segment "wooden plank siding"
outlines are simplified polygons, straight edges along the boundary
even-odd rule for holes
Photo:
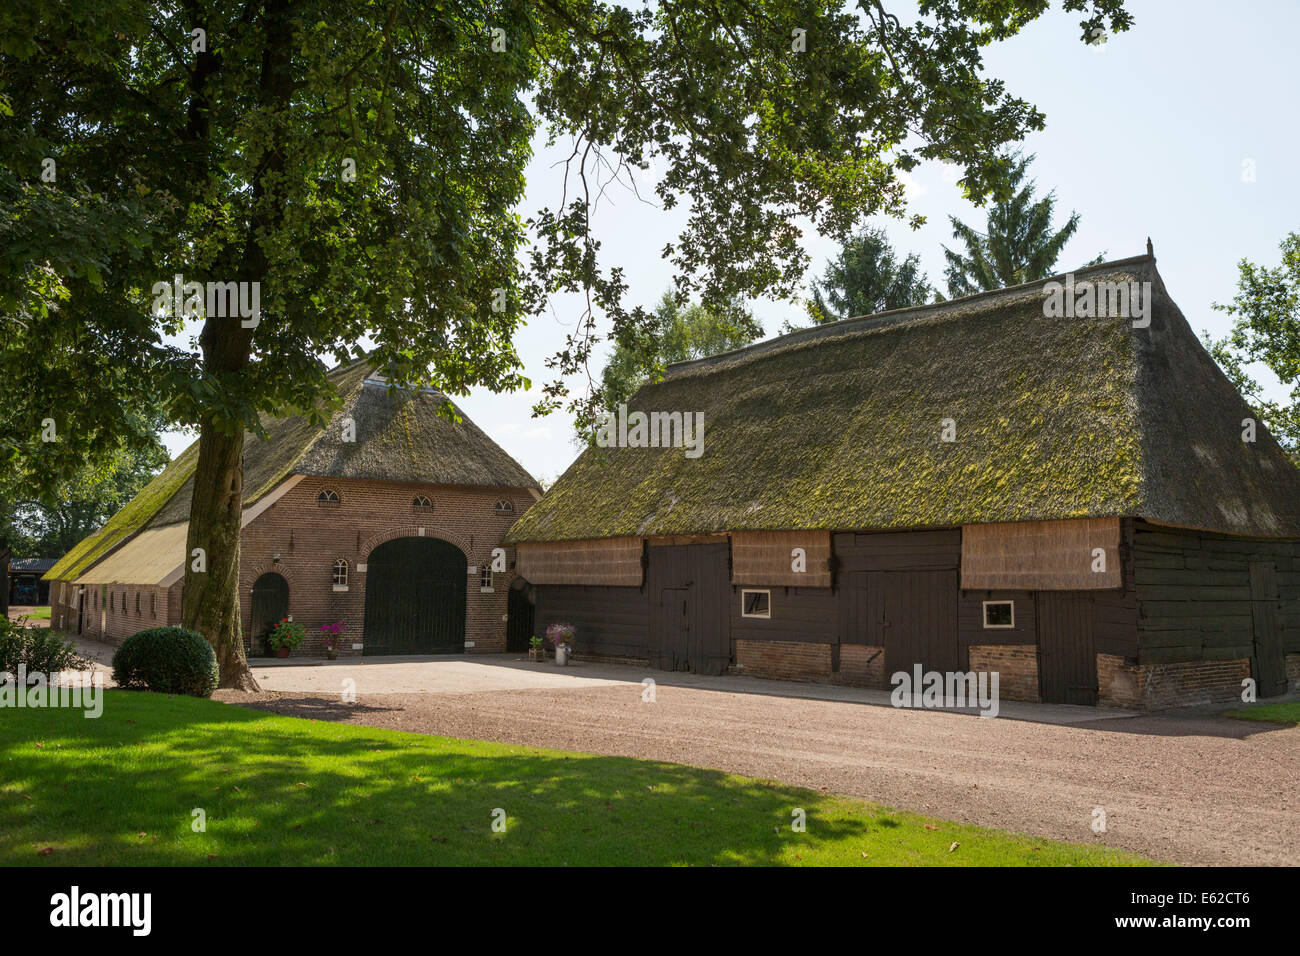
[[[1252,601],[1250,563],[1265,562],[1275,565],[1284,653],[1300,653],[1300,541],[1243,538],[1198,531],[1169,528],[1139,521],[1135,525],[1135,582],[1139,608],[1138,625],[1141,663],[1164,663],[1200,660],[1230,660],[1254,656],[1256,609]]]
[[[730,590],[730,626],[733,649],[737,640],[821,643],[839,643],[839,609],[836,594],[830,588],[750,587],[733,586]],[[742,617],[741,591],[753,589],[770,590],[770,619]]]
[[[537,633],[543,634],[550,624],[562,622],[574,624],[578,630],[574,648],[577,653],[648,661],[649,612],[645,588],[633,587],[570,585],[541,585],[536,588],[535,626]]]

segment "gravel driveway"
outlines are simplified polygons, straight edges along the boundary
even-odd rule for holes
[[[1189,864],[1286,865],[1300,864],[1300,731],[1209,716],[1126,717],[1057,723],[902,710],[862,702],[843,689],[806,689],[831,700],[785,695],[790,685],[773,684],[771,693],[748,690],[765,682],[732,678],[658,682],[655,702],[642,702],[641,671],[626,667],[624,681],[588,680],[511,689],[494,680],[490,691],[406,693],[364,693],[368,681],[358,683],[357,703],[342,704],[337,693],[324,690],[270,691],[254,696],[220,691],[219,698],[281,713],[427,733],[690,764],[867,798],[892,807],[1073,842],[1100,842],[1166,861]],[[1098,835],[1091,828],[1097,806],[1106,812],[1106,833]],[[263,686],[290,683],[277,672]],[[331,686],[341,672],[324,669]]]

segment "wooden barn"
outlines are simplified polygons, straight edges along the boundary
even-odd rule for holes
[[[438,415],[442,394],[394,390],[363,360],[330,374],[342,402],[323,429],[299,417],[262,420],[270,440],[246,434],[244,446],[244,503],[239,590],[248,651],[263,654],[262,636],[273,623],[287,616],[306,626],[308,641],[299,654],[317,656],[324,654],[322,624],[345,622],[341,654],[386,655],[505,651],[506,617],[519,592],[511,589],[513,550],[503,549],[503,535],[541,493],[532,477],[473,422]],[[45,576],[51,584],[53,625],[115,643],[144,628],[180,622],[189,510],[198,442],[178,457],[115,516],[61,559]]]
[[[1004,699],[1153,708],[1238,698],[1250,676],[1264,697],[1295,689],[1300,678],[1300,474],[1205,351],[1165,289],[1150,254],[1088,268],[1058,280],[1080,303],[1062,316],[1058,288],[1043,282],[799,331],[712,358],[678,364],[634,395],[613,447],[590,447],[510,531],[541,628],[558,620],[577,625],[577,653],[713,674],[725,672],[881,687],[898,671],[997,671]],[[688,413],[702,417],[702,452],[690,457],[672,439],[672,427]],[[1085,305],[1082,290],[1115,288],[1148,289],[1144,301]],[[648,417],[650,441],[623,440],[636,410]]]

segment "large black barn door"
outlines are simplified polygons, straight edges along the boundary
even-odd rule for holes
[[[1094,638],[1094,600],[1091,593],[1041,591],[1036,594],[1037,622],[1039,641],[1040,696],[1043,702],[1088,705],[1096,705],[1098,696],[1098,687]]]
[[[267,572],[257,578],[252,587],[249,631],[251,635],[253,653],[265,653],[261,640],[276,624],[289,614],[289,587],[285,578],[277,572]]]
[[[466,611],[467,559],[461,550],[447,542],[434,538],[408,537],[387,542],[372,550],[367,562],[363,655],[380,655],[461,653],[464,649]]]

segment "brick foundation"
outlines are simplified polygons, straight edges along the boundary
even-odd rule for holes
[[[999,699],[1012,701],[1039,702],[1038,647],[1031,644],[1015,645],[974,645],[969,648],[969,670],[973,672],[996,672],[999,676]]]
[[[1230,660],[1209,660],[1143,665],[1113,655],[1097,654],[1099,705],[1132,709],[1155,710],[1213,703],[1239,702],[1244,679],[1251,676],[1250,660],[1246,658]]]
[[[1287,654],[1285,658],[1285,664],[1288,687],[1288,692],[1294,692],[1300,689],[1300,654]]]
[[[828,681],[831,677],[831,645],[822,643],[759,641],[736,640],[736,665],[731,671],[741,675],[811,682]]]
[[[831,683],[887,690],[889,685],[885,671],[883,647],[871,645],[841,644],[839,651],[839,670],[830,676]]]

